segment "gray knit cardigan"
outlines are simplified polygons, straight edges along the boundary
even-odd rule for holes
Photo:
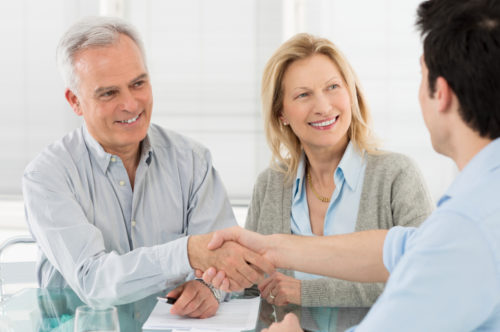
[[[408,157],[395,153],[383,152],[379,154],[365,154],[367,163],[355,230],[360,231],[374,229],[388,229],[396,225],[407,226],[417,226],[429,216],[433,209],[430,196],[427,190],[422,177],[416,166]],[[292,183],[285,183],[284,173],[268,168],[260,174],[254,187],[253,196],[249,208],[245,228],[264,234],[282,233],[291,234],[291,219]],[[371,306],[382,292],[384,284],[380,283],[359,283],[330,278],[301,281],[301,306],[359,307]],[[286,275],[293,276],[293,271],[282,270]]]

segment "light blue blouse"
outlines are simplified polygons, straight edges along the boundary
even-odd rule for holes
[[[331,198],[324,222],[324,235],[329,235],[342,234],[354,232],[357,218],[366,166],[366,161],[355,147],[350,141],[334,174],[334,180],[336,188],[332,194]],[[314,236],[310,222],[306,191],[306,165],[305,154],[303,153],[298,167],[296,179],[293,186],[293,199],[291,211],[291,228],[292,234]],[[299,272],[295,272],[295,277],[299,279],[306,279],[319,278],[320,276]]]

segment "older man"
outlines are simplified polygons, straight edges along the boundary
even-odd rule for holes
[[[153,106],[152,90],[141,41],[133,28],[122,20],[111,18],[89,18],[72,26],[62,38],[57,51],[58,61],[66,86],[65,96],[74,112],[84,118],[84,125],[47,147],[27,166],[23,179],[23,189],[28,225],[42,252],[38,268],[38,279],[41,287],[71,287],[85,302],[93,304],[118,304],[130,302],[180,284],[192,275],[192,268],[204,269],[210,264],[231,270],[242,285],[249,285],[262,277],[262,271],[270,268],[258,255],[238,245],[232,245],[213,252],[206,250],[207,236],[192,236],[235,225],[235,219],[221,180],[212,165],[209,151],[196,142],[150,123]],[[169,294],[178,298],[173,313],[195,317],[207,317],[215,314],[222,294],[199,280],[190,280]]]

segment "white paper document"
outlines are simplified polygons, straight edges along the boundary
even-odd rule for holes
[[[177,316],[170,313],[170,309],[172,305],[165,303],[159,301],[153,310],[148,319],[143,326],[143,330],[185,329],[198,329],[211,330],[232,331],[251,330],[255,328],[258,316],[260,301],[260,296],[252,299],[233,299],[228,302],[221,303],[215,316],[205,319],[201,319]]]

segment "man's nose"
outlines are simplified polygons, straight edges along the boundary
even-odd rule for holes
[[[139,102],[135,95],[131,91],[127,90],[122,93],[121,98],[120,104],[120,108],[127,111],[134,112],[138,110],[139,106]]]

